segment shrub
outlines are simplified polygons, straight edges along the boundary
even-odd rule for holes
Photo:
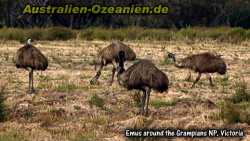
[[[22,133],[16,130],[12,130],[10,131],[5,132],[2,134],[0,134],[0,141],[20,141],[23,140],[21,141],[27,140],[27,138],[26,140],[23,134],[22,136]]]
[[[55,89],[56,91],[61,92],[65,92],[70,93],[68,92],[75,91],[73,90],[80,88],[78,86],[72,83],[67,81],[63,81],[63,82],[56,86]]]
[[[31,28],[33,29],[28,29],[26,34],[27,38],[30,38],[34,40],[44,40],[44,34],[46,34],[45,30],[44,29],[36,28]]]
[[[184,28],[178,31],[177,33],[177,37],[180,39],[186,39],[193,40],[197,38],[198,38],[198,31],[197,33],[196,29],[188,27],[189,28]]]
[[[183,28],[179,30],[173,29],[152,29],[148,28],[146,29],[141,27],[131,26],[133,27],[120,28],[116,29],[110,28],[96,27],[92,27],[78,31],[79,30],[74,30],[67,28],[60,27],[42,28],[32,28],[28,29],[14,28],[0,28],[0,39],[5,40],[13,40],[24,41],[28,38],[32,38],[36,40],[67,40],[76,38],[78,33],[80,33],[80,39],[85,40],[95,40],[93,39],[102,40],[157,40],[161,41],[161,40],[165,41],[174,40],[204,40],[208,39],[211,40],[215,40],[234,43],[239,43],[250,39],[250,30],[246,30],[241,28],[219,27],[210,28],[204,27],[193,27]]]
[[[246,102],[250,102],[250,94],[247,90],[247,83],[246,85],[245,81],[238,81],[235,85],[235,93],[230,99],[231,102],[236,103]]]
[[[93,40],[94,39],[93,36],[93,30],[90,28],[87,29],[80,32],[80,38],[84,40]]]
[[[21,42],[25,40],[25,33],[23,29],[13,28],[3,28],[1,29],[0,30],[0,39],[5,40],[14,40],[21,41]]]
[[[228,33],[227,38],[228,36],[228,41],[231,41],[233,43],[238,43],[243,41],[246,40],[246,31],[244,29],[240,28],[234,28]]]
[[[229,82],[229,78],[230,77],[227,76],[223,77],[220,81],[220,82],[222,86],[222,90],[223,94],[225,91],[225,87],[229,85],[229,84],[228,80]]]
[[[163,65],[166,65],[173,64],[173,61],[169,58],[167,54],[164,56],[164,60],[160,63]]]
[[[89,103],[91,106],[94,105],[98,107],[103,108],[105,103],[103,99],[98,96],[98,95],[95,94],[90,98]]]
[[[240,113],[239,111],[234,104],[228,101],[227,102],[221,103],[220,107],[221,111],[220,112],[220,116],[221,118],[226,120],[229,123],[236,123],[240,122]]]
[[[76,33],[74,33],[74,31],[70,29],[66,28],[58,27],[54,27],[52,28],[48,28],[46,32],[43,36],[44,36],[43,39],[48,40],[67,40],[71,39],[76,38]]]
[[[220,104],[220,113],[219,115],[221,119],[223,119],[229,123],[238,123],[238,122],[242,123],[246,123],[250,124],[250,94],[247,90],[246,83],[243,81],[239,81],[241,82],[237,82],[236,85],[235,94],[231,97],[227,99]]]

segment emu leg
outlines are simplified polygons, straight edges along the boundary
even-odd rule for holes
[[[110,78],[109,85],[111,86],[113,82],[116,70],[116,65],[115,67],[114,63],[112,63],[113,66],[111,80]]]
[[[33,82],[33,69],[31,69],[31,93],[35,92],[34,91]]]
[[[144,115],[144,110],[146,98],[146,94],[147,95],[145,90],[144,89],[142,97],[141,104],[140,114],[143,115]]]
[[[99,78],[100,77],[103,66],[104,65],[101,65],[98,70],[95,76],[90,80],[90,84],[92,85],[96,84],[96,83]]]
[[[190,88],[194,88],[195,84],[200,80],[201,74],[202,73],[199,73],[196,79],[193,83],[192,87]]]
[[[148,89],[146,93],[147,97],[146,102],[146,114],[145,114],[147,117],[148,113],[148,107],[149,101],[151,90],[152,89]]]
[[[191,79],[191,71],[189,69],[188,74],[185,79],[186,81],[190,81]]]
[[[213,88],[214,85],[212,81],[212,78],[210,74],[207,74],[208,80],[209,78],[210,86],[212,86]]]
[[[28,93],[31,94],[31,77],[32,73],[31,70],[27,70],[29,71],[29,84]]]

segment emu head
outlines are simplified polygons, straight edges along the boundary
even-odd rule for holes
[[[168,52],[168,58],[172,59],[176,67],[181,68],[185,68],[183,67],[187,66],[187,62],[182,59],[180,60],[176,60],[176,55],[173,53]]]
[[[33,41],[30,37],[27,41],[27,45],[31,45]]]
[[[168,58],[172,59],[175,63],[176,61],[176,57],[174,53],[172,53],[168,52]]]

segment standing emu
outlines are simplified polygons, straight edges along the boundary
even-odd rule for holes
[[[168,53],[168,57],[172,59],[173,59],[174,62],[176,67],[181,68],[183,68],[195,71],[196,72],[198,72],[198,76],[194,82],[193,81],[192,89],[198,81],[199,81],[202,74],[202,73],[206,73],[207,75],[211,86],[214,86],[212,80],[210,73],[216,73],[216,72],[222,75],[226,73],[227,69],[226,63],[224,61],[220,56],[207,52],[204,53],[196,54],[195,54],[179,60],[180,61],[176,61],[176,59],[175,54],[171,53]],[[189,80],[191,77],[191,73],[189,70],[189,74],[187,78]]]
[[[34,92],[33,83],[33,71],[36,70],[41,70],[43,71],[47,69],[48,65],[48,61],[46,57],[35,47],[31,44],[32,40],[30,39],[28,39],[27,43],[22,48],[18,49],[17,53],[16,54],[15,60],[15,64],[17,68],[23,68],[29,71],[29,88],[28,93],[30,93],[30,94]]]
[[[101,50],[98,54],[97,58],[94,60],[95,70],[97,70],[97,72],[95,76],[90,80],[90,84],[95,85],[97,81],[101,74],[101,72],[104,66],[107,66],[108,64],[112,64],[113,66],[112,74],[111,79],[109,82],[109,85],[112,85],[114,77],[116,70],[116,64],[118,63],[118,59],[117,61],[119,51],[124,51],[125,53],[125,60],[130,61],[132,61],[136,59],[136,55],[134,51],[131,48],[119,41],[114,41],[116,42],[113,42],[108,46]],[[97,68],[98,66],[98,70]]]
[[[140,113],[143,115],[148,114],[148,108],[149,100],[151,89],[161,92],[161,93],[168,90],[169,81],[167,76],[161,71],[152,63],[148,60],[141,60],[138,62],[134,64],[126,70],[124,68],[125,53],[121,50],[119,53],[119,57],[118,76],[117,74],[119,84],[124,87],[128,89],[128,90],[135,89],[143,91],[143,95],[142,96]],[[146,110],[145,107],[145,101],[146,103]]]

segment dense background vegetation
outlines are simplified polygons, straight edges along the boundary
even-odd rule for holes
[[[91,26],[97,26],[117,28],[117,27],[140,26],[150,28],[177,28],[193,26],[227,26],[249,28],[250,26],[250,4],[249,0],[135,0],[128,0],[124,1],[118,0],[85,0],[83,1],[73,0],[12,0],[0,0],[0,6],[1,10],[0,15],[0,25],[10,27],[39,27],[64,26],[74,28],[83,28]],[[63,5],[67,3],[78,5],[90,5],[98,3],[98,4],[111,5],[129,5],[133,4],[138,5],[149,5],[151,6],[160,4],[169,5],[170,13],[166,15],[139,15],[135,16],[123,15],[69,15],[65,16],[55,15],[22,15],[21,12],[24,7],[27,3],[35,5]]]
[[[167,29],[145,28],[132,26],[132,27],[119,28],[115,29],[111,28],[95,27],[91,27],[86,29],[80,30],[71,29],[63,27],[33,28],[24,29],[18,28],[7,28],[5,27],[0,29],[0,40],[17,40],[22,42],[27,40],[27,38],[31,38],[37,40],[69,40],[73,39],[88,40],[145,40],[168,41],[172,40],[197,41],[212,40],[220,42],[239,43],[250,40],[250,29],[245,29],[238,27],[230,28],[232,27],[217,27],[213,28],[201,27],[183,28],[179,30],[175,29]]]

